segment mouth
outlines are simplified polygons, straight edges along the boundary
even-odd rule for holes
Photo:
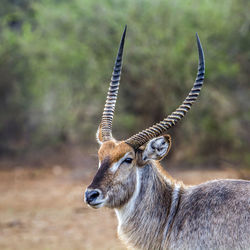
[[[101,200],[103,201],[97,201],[89,203],[88,204],[89,206],[95,209],[96,209],[100,208],[104,206],[105,200]]]

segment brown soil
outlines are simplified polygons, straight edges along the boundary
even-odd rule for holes
[[[10,171],[0,169],[0,249],[21,249],[25,250],[36,249],[52,250],[57,249],[63,250],[70,249],[125,249],[118,239],[116,233],[117,220],[113,211],[108,209],[103,209],[95,210],[88,207],[83,203],[83,194],[85,189],[91,178],[94,174],[95,168],[74,167],[70,169],[55,165],[50,168],[16,168]],[[221,178],[239,178],[238,173],[232,170],[213,170],[205,171],[201,170],[185,171],[176,171],[170,173],[176,178],[182,180],[187,184],[199,183],[208,179]]]

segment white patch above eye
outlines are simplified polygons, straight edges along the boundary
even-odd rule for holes
[[[131,153],[129,152],[127,153],[118,161],[114,163],[113,164],[111,168],[110,169],[111,172],[114,173],[118,170],[119,167],[122,163]]]
[[[101,165],[101,162],[99,160],[98,169],[99,169]]]

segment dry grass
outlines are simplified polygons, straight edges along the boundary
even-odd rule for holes
[[[117,239],[116,230],[117,222],[113,211],[106,209],[95,210],[87,207],[83,202],[83,193],[95,170],[84,171],[84,175],[79,174],[82,169],[67,169],[58,167],[41,169],[23,168],[18,168],[11,171],[0,170],[0,249],[21,249],[25,250],[36,249],[58,249],[62,250],[67,249],[126,249]],[[238,174],[232,170],[228,171],[174,171],[172,175],[188,184],[198,183],[208,179],[219,178],[237,178]]]

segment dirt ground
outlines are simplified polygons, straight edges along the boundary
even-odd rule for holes
[[[116,230],[117,222],[114,211],[107,209],[103,209],[95,210],[88,207],[83,203],[83,194],[86,187],[89,183],[96,170],[95,167],[91,168],[77,167],[71,169],[55,165],[49,168],[27,168],[17,167],[11,170],[0,170],[0,250],[20,249],[25,250],[36,249],[51,250],[58,249],[62,250],[71,249],[117,249],[126,249],[119,241],[116,234]],[[209,179],[220,178],[238,178],[239,174],[232,170],[202,170],[185,171],[175,170],[170,173],[176,178],[182,180],[187,184],[195,184]]]

